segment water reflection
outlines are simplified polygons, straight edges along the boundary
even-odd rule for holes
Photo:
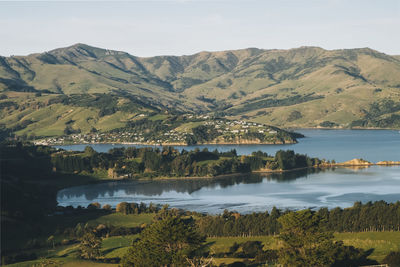
[[[60,191],[57,200],[61,206],[86,206],[92,202],[98,202],[103,205],[108,204],[115,207],[119,202],[139,202],[161,204],[168,204],[173,207],[202,212],[219,213],[226,209],[234,210],[244,213],[269,210],[274,206],[284,209],[297,209],[317,207],[348,207],[353,205],[354,201],[360,201],[364,202],[382,200],[393,202],[400,200],[400,166],[386,167],[372,166],[368,168],[341,168],[317,170],[301,170],[293,172],[277,173],[265,173],[234,175],[207,179],[183,179],[152,181],[122,181],[68,188]]]
[[[186,193],[191,194],[203,188],[213,189],[216,188],[225,188],[236,185],[243,184],[252,184],[261,183],[264,179],[268,181],[274,181],[278,183],[287,183],[295,180],[301,177],[305,179],[308,175],[326,171],[326,169],[305,169],[291,172],[275,173],[262,173],[244,174],[230,175],[213,178],[204,178],[176,179],[149,181],[119,181],[100,184],[74,187],[59,191],[58,195],[58,199],[65,198],[71,199],[84,197],[87,201],[92,201],[98,198],[102,198],[107,197],[112,198],[116,192],[122,192],[126,195],[160,196],[164,193],[169,192]]]

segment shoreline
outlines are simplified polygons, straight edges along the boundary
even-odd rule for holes
[[[333,168],[363,168],[367,168],[372,166],[391,167],[396,166],[400,166],[400,162],[396,162],[395,164],[385,165],[381,164],[373,163],[369,165],[342,165],[338,164],[308,167],[298,168],[287,170],[260,170],[243,173],[236,173],[224,174],[216,176],[187,176],[173,177],[161,176],[152,178],[148,178],[144,177],[136,178],[120,177],[103,179],[94,177],[97,180],[93,180],[88,183],[73,185],[66,186],[61,188],[56,191],[57,193],[65,189],[73,187],[91,185],[104,183],[115,182],[119,183],[122,182],[146,183],[155,182],[177,181],[204,180],[223,179],[235,176],[258,174],[260,175],[265,174],[271,174],[288,173],[302,170],[313,169],[321,169],[321,170]]]
[[[190,180],[217,179],[224,178],[230,176],[235,176],[257,174],[264,174],[285,173],[297,171],[301,170],[314,169],[344,168],[359,167],[364,167],[379,166],[383,167],[400,166],[400,161],[386,163],[382,162],[363,164],[347,164],[343,163],[327,164],[317,166],[296,168],[287,170],[282,170],[262,169],[249,172],[241,173],[235,173],[223,174],[215,176],[163,176],[153,177],[155,178],[145,177],[133,178],[121,177],[102,179],[98,182],[127,181],[136,181],[140,182],[149,181],[147,182],[156,181],[162,181],[185,180]]]
[[[400,128],[386,128],[368,127],[351,127],[353,128],[347,127],[324,127],[320,126],[312,127],[288,127],[280,126],[282,127],[281,129],[293,130],[297,129],[312,130],[379,130],[392,130],[396,131],[400,130]]]
[[[161,144],[151,143],[129,142],[106,142],[84,143],[74,143],[54,144],[50,144],[39,142],[32,141],[35,145],[56,146],[70,146],[77,145],[75,146],[82,145],[107,145],[105,144],[114,145],[128,145],[151,146],[162,146],[160,147],[167,146],[180,146],[184,147],[195,146],[220,145],[239,145],[237,146],[244,145],[291,145],[299,143],[297,142],[276,142],[248,143],[232,143],[228,142],[216,143],[205,143],[189,145],[184,143],[159,143]]]
[[[342,163],[330,164],[308,167],[297,168],[288,170],[278,170],[264,169],[243,173],[235,173],[223,174],[216,176],[181,176],[177,177],[173,176],[160,176],[152,178],[148,177],[130,178],[125,176],[113,178],[103,178],[92,176],[90,176],[94,179],[85,183],[78,183],[74,185],[68,184],[70,185],[62,186],[56,190],[56,196],[61,191],[68,188],[90,185],[114,182],[118,183],[122,182],[139,183],[164,182],[171,181],[179,181],[212,180],[225,179],[231,177],[235,177],[245,175],[259,174],[258,175],[278,174],[294,172],[302,170],[323,170],[335,168],[341,168],[345,169],[352,168],[356,169],[363,168],[368,168],[372,166],[389,167],[400,166],[400,161],[396,161],[394,162],[383,162],[371,163],[367,165],[363,164],[346,164]]]
[[[100,145],[104,144],[117,145],[127,145],[150,146],[180,146],[184,147],[195,146],[218,145],[235,145],[239,146],[244,145],[290,145],[299,143],[298,140],[290,141],[264,142],[251,142],[253,141],[245,142],[215,142],[199,143],[190,145],[186,143],[182,142],[160,143],[154,143],[130,142],[122,141],[108,142],[110,141],[102,142],[73,143],[65,142],[66,143],[53,144],[47,143],[41,139],[32,141],[35,145],[58,146],[86,145]],[[370,127],[366,128],[364,127],[360,128],[356,127],[352,128],[344,127],[288,127],[283,129],[292,131],[299,130],[333,130],[331,131],[340,130],[349,130],[347,131],[356,130],[361,130],[384,131],[399,131],[400,135],[400,128],[378,128]],[[307,136],[302,137],[298,137],[298,139],[307,138]],[[46,138],[52,138],[51,136]]]

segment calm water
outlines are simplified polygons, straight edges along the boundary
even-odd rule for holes
[[[302,129],[296,131],[304,134],[306,138],[299,139],[299,143],[291,145],[210,145],[188,146],[177,146],[176,148],[180,149],[192,150],[196,148],[202,148],[206,147],[210,150],[218,149],[220,151],[227,151],[235,148],[239,154],[250,154],[254,151],[261,150],[270,154],[274,155],[277,150],[284,149],[288,149],[293,150],[298,153],[307,154],[313,157],[325,158],[330,160],[334,159],[338,162],[349,160],[356,158],[362,158],[372,162],[384,160],[391,160],[400,161],[400,133],[396,130],[314,130],[316,129],[308,130]],[[116,147],[127,147],[136,145],[106,144],[97,144],[91,145],[97,152],[106,152],[110,149]],[[86,145],[72,145],[68,146],[56,146],[58,147],[70,150],[84,150]]]
[[[274,206],[292,209],[328,207],[349,207],[356,201],[364,202],[382,200],[393,202],[400,200],[400,167],[382,167],[374,166],[369,168],[359,169],[340,168],[316,172],[303,171],[282,174],[264,175],[257,174],[211,179],[202,179],[148,182],[117,182],[68,188],[59,192],[58,199],[60,205],[85,206],[93,202],[115,206],[122,201],[168,204],[172,207],[211,213],[221,213],[224,209],[233,210],[245,213],[269,210]],[[239,154],[250,154],[254,151],[261,150],[273,155],[278,149],[291,149],[297,152],[320,158],[333,159],[339,162],[357,158],[361,158],[374,162],[382,160],[391,160],[400,161],[400,132],[392,130],[297,130],[307,136],[294,145],[213,145],[178,147],[176,148],[189,150],[206,147],[210,150],[226,151],[235,148]],[[114,147],[127,147],[131,145],[98,144],[91,147],[100,152],[105,152]],[[83,150],[86,145],[61,146],[65,149]]]
[[[294,209],[327,207],[331,208],[339,206],[344,207],[352,206],[355,201],[360,201],[364,202],[382,200],[393,202],[400,200],[400,166],[386,167],[373,166],[368,168],[355,169],[347,168],[338,168],[316,172],[304,171],[281,174],[271,174],[267,175],[257,174],[211,179],[200,179],[165,181],[141,182],[111,182],[102,184],[74,187],[61,190],[58,194],[58,201],[60,205],[65,206],[71,205],[75,207],[79,205],[86,206],[90,203],[97,202],[114,206],[122,201],[167,204],[174,207],[202,212],[215,213],[220,213],[225,209],[238,211],[244,213],[269,210],[274,206],[284,209]]]

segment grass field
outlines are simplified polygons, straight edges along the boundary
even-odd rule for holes
[[[264,245],[264,249],[274,249],[278,248],[279,244],[279,240],[278,242],[273,236],[256,236],[254,237],[217,237],[209,238],[208,237],[207,242],[210,246],[210,250],[215,253],[221,253],[229,251],[229,249],[235,242],[239,244],[239,243],[243,243],[247,241],[262,241],[263,245]]]
[[[367,251],[372,249],[372,252],[369,258],[380,262],[386,255],[392,251],[396,251],[400,250],[400,232],[362,232],[358,233],[335,233],[335,240],[339,240],[343,241],[345,245],[353,246],[357,248],[361,248]],[[273,236],[261,236],[257,237],[228,237],[208,238],[207,240],[210,244],[210,249],[216,253],[226,252],[235,243],[242,243],[248,241],[261,241],[264,245],[264,249],[275,249],[279,247],[279,242]]]
[[[123,257],[123,256],[127,251],[131,245],[132,243],[139,235],[129,235],[125,236],[121,236],[111,237],[103,240],[102,247],[102,251],[105,257],[108,258]]]
[[[163,114],[159,114],[149,117],[150,120],[155,121],[159,120],[163,120],[169,117],[167,116],[169,115]]]
[[[378,261],[381,261],[386,255],[392,251],[396,251],[400,250],[400,232],[362,232],[358,233],[337,233],[334,237],[338,240],[342,240],[345,245],[349,245],[366,250],[373,249],[372,254],[368,257]]]
[[[108,215],[102,216],[93,220],[88,221],[89,225],[107,224],[116,226],[131,227],[135,227],[139,226],[143,224],[149,224],[151,223],[154,216],[155,215],[151,213],[149,214],[144,213],[139,215],[133,214],[125,215],[121,213],[113,213]]]
[[[345,245],[350,245],[367,250],[373,250],[369,258],[380,262],[389,252],[400,250],[400,232],[362,232],[360,233],[339,233],[335,234],[335,239],[344,241]],[[87,261],[83,261],[77,258],[78,245],[74,244],[68,246],[56,247],[56,249],[49,249],[36,250],[37,255],[41,257],[46,257],[57,264],[48,266],[109,266],[119,266],[115,264],[106,264]],[[212,252],[216,254],[227,252],[234,243],[242,243],[248,241],[261,241],[264,245],[264,249],[277,249],[280,245],[278,240],[272,236],[258,236],[256,237],[220,237],[207,239],[207,244]],[[105,258],[120,258],[126,253],[133,241],[139,235],[129,235],[125,236],[116,236],[103,239],[102,246],[102,251]],[[114,214],[101,217],[91,222],[106,222],[113,218],[113,224],[123,226],[131,226],[150,222],[152,217],[147,214],[127,216],[123,215]],[[215,258],[215,264],[219,264],[223,263],[228,264],[237,261],[243,261],[243,259],[235,258]],[[35,264],[44,263],[44,258],[38,260],[9,265],[6,266],[17,266],[26,267]],[[128,223],[130,218],[134,221]],[[129,218],[123,219],[124,216]]]

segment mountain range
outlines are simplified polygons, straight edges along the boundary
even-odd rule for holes
[[[152,112],[205,113],[232,119],[242,119],[284,127],[355,127],[400,128],[400,56],[391,56],[369,48],[328,50],[317,47],[303,47],[286,50],[266,50],[254,48],[216,52],[201,52],[193,55],[173,56],[137,57],[124,52],[98,48],[83,44],[77,44],[72,46],[26,56],[0,57],[0,105],[1,111],[0,122],[6,127],[17,131],[37,133],[35,129],[52,127],[51,122],[45,123],[46,114],[53,105],[52,116],[64,123],[65,112],[76,113],[79,108],[81,114],[72,121],[86,131],[92,126],[102,129],[112,129],[132,119],[132,104],[136,113]],[[116,109],[98,114],[108,102],[100,96],[105,94],[114,100]],[[76,99],[86,98],[90,103],[91,97],[97,101],[99,97],[103,100],[96,104],[75,105]],[[27,126],[18,128],[22,121],[28,121]],[[42,110],[43,114],[31,115]],[[65,100],[75,97],[75,101]],[[71,106],[79,107],[72,110]]]

